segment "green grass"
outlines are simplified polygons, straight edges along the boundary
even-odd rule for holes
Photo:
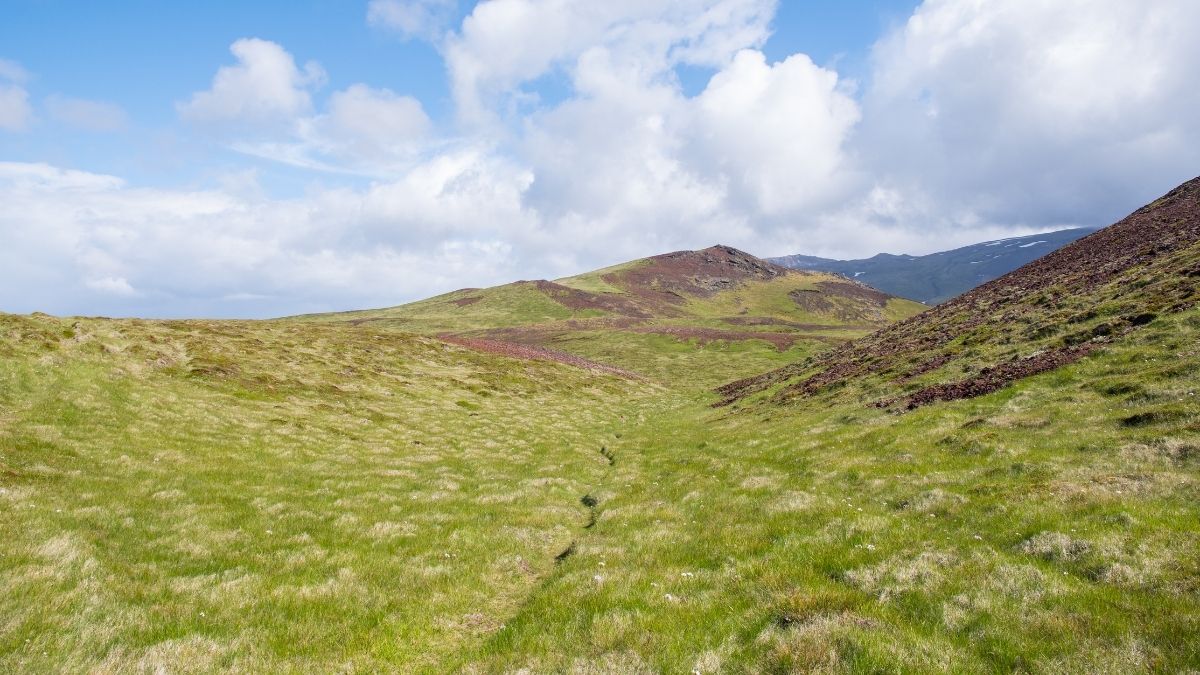
[[[874,328],[914,315],[927,308],[922,304],[900,298],[892,298],[881,308],[859,299],[821,292],[818,284],[845,279],[822,272],[795,272],[770,280],[744,280],[735,286],[705,295],[651,297],[638,295],[605,279],[650,263],[644,259],[558,280],[554,284],[598,296],[598,300],[619,299],[621,307],[637,311],[626,315],[612,309],[586,308],[554,298],[555,291],[542,290],[533,282],[520,282],[484,289],[465,289],[397,307],[297,317],[293,321],[348,322],[396,328],[421,333],[465,333],[517,327],[564,328],[565,322],[606,318],[605,330],[613,330],[615,322],[635,320],[641,325],[660,325],[732,328],[727,319],[771,319],[782,323],[753,329],[801,333],[809,331],[786,326],[786,322],[827,327],[852,327],[855,338]],[[791,295],[804,290],[828,299],[829,308],[817,311],[803,308]],[[715,268],[713,273],[728,273],[723,268]]]
[[[484,670],[560,671],[594,663],[616,670],[731,672],[755,671],[964,672],[1010,671],[1091,672],[1181,671],[1200,666],[1200,434],[1200,313],[1193,311],[1069,368],[1030,379],[990,396],[896,415],[853,405],[822,409],[757,408],[747,413],[703,412],[696,402],[681,401],[609,441],[617,460],[600,496],[598,520],[572,556],[489,644],[463,661]],[[1111,383],[1139,381],[1137,394],[1113,394]],[[1179,412],[1130,426],[1136,416],[1168,409]],[[1170,372],[1146,369],[1170,355]],[[1187,346],[1164,353],[1163,341]]]
[[[598,450],[603,435],[655,388],[543,362],[516,362],[454,349],[430,340],[364,329],[287,324],[78,322],[2,317],[0,331],[9,350],[0,366],[0,506],[0,586],[0,671],[128,670],[326,670],[344,665],[373,671],[394,664],[433,668],[495,629],[554,566],[553,558],[576,538],[587,513],[579,502],[609,466]]]
[[[595,293],[610,293],[625,294],[624,290],[606,281],[603,277],[632,269],[647,264],[646,259],[640,259],[603,268],[582,274],[555,280],[555,283],[579,290]]]
[[[573,311],[552,299],[528,282],[518,282],[487,289],[465,289],[394,308],[348,312],[325,315],[313,315],[297,318],[306,321],[338,321],[367,323],[425,333],[453,332],[543,323],[556,320],[591,317],[601,315],[596,311]]]
[[[0,642],[2,672],[272,671],[665,672],[1180,672],[1200,665],[1200,310],[1161,317],[1084,360],[986,396],[897,414],[867,407],[855,391],[782,405],[752,398],[736,408],[713,409],[712,385],[801,360],[825,345],[807,340],[784,352],[756,340],[709,342],[603,330],[550,331],[547,345],[643,373],[646,380],[622,379],[547,362],[514,360],[471,352],[374,323],[77,321],[0,315]],[[515,292],[488,312],[562,327],[550,310]],[[437,310],[428,321],[462,331],[483,322]]]
[[[802,359],[827,348],[822,342],[800,341],[790,348],[782,351],[762,340],[721,340],[709,341],[658,334],[643,334],[618,331],[583,330],[558,333],[544,341],[548,346],[577,354],[602,363],[611,364],[646,376],[657,382],[674,387],[693,389],[711,388],[737,378],[746,377]]]

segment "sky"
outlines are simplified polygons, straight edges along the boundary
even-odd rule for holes
[[[845,258],[884,252],[922,254],[1004,236],[1111,223],[1200,172],[1200,3],[1193,0],[605,0],[310,0],[200,3],[3,0],[0,4],[0,311],[144,317],[264,317],[393,305],[459,288],[564,276],[647,255],[724,243],[764,256],[798,253]]]

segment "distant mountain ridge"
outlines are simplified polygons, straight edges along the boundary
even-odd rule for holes
[[[837,260],[799,254],[765,259],[787,268],[830,272],[844,275],[888,293],[932,305],[943,302],[1014,270],[1095,231],[1095,228],[1075,228],[1026,236],[989,241],[923,256],[900,255],[881,253],[868,259]]]

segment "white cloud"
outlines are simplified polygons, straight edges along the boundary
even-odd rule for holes
[[[710,166],[720,167],[729,183],[761,214],[771,216],[820,207],[844,197],[842,184],[847,163],[842,146],[861,117],[858,105],[843,89],[835,72],[817,66],[805,55],[795,55],[778,64],[768,64],[761,52],[746,50],[739,53],[728,67],[715,75],[697,101],[699,130],[694,139],[705,147],[705,160]]]
[[[579,60],[592,50],[605,50],[622,75],[643,80],[666,76],[673,65],[685,64],[720,67],[742,48],[761,46],[767,37],[776,0],[609,0],[601,3],[584,0],[493,0],[479,3],[457,33],[449,38],[445,51],[455,97],[463,119],[475,121],[486,119],[497,104],[502,108],[521,85],[560,67],[571,73]]]
[[[249,194],[236,195],[220,190],[164,190],[130,187],[117,178],[33,164],[0,163],[0,239],[0,310],[171,316],[240,314],[252,316],[392,304],[446,290],[465,281],[481,284],[500,283],[519,273],[512,247],[532,225],[518,204],[529,177],[520,172],[480,166],[492,160],[468,151],[421,168],[403,180],[359,190],[320,190],[294,200],[272,200]]]
[[[526,201],[565,242],[579,264],[586,265],[677,248],[722,242],[751,248],[764,242],[764,232],[785,226],[795,214],[845,199],[842,144],[858,118],[858,107],[840,88],[836,73],[818,67],[802,56],[771,65],[759,51],[744,50],[714,76],[707,89],[697,97],[688,99],[674,83],[661,77],[646,83],[622,75],[621,64],[599,48],[580,57],[575,80],[582,95],[526,119],[518,155],[536,177]],[[589,258],[588,251],[603,251],[608,259]]]
[[[355,84],[330,96],[325,113],[291,119],[282,134],[278,131],[259,132],[254,126],[235,131],[243,137],[230,145],[239,152],[299,167],[332,173],[341,173],[371,176],[393,176],[409,168],[418,161],[425,147],[432,142],[429,136],[433,124],[419,101],[412,97],[399,95],[387,89],[373,89],[362,84]]]
[[[1066,222],[1100,225],[1196,173],[1200,160],[1200,88],[1195,85],[1200,61],[1200,4],[1190,0],[1151,0],[1133,3],[1116,0],[974,0],[970,2],[927,0],[905,25],[876,46],[873,84],[864,99],[864,127],[857,144],[878,179],[906,186],[906,191],[925,193],[938,213],[970,209],[981,222],[1050,226]]]
[[[431,122],[419,101],[412,97],[398,95],[386,89],[376,90],[361,84],[357,84],[331,95],[326,116],[320,125],[326,136],[349,146],[343,150],[353,156],[385,155],[404,152],[426,137],[431,127]]]
[[[373,25],[384,27],[398,32],[406,38],[418,38],[436,40],[447,29],[456,5],[456,0],[371,0],[368,5],[368,22]]]
[[[88,131],[103,132],[119,131],[125,129],[128,123],[128,117],[121,107],[113,103],[54,95],[46,98],[46,108],[54,119],[69,126]]]
[[[188,103],[178,105],[180,115],[191,122],[217,123],[232,149],[250,155],[318,171],[368,175],[393,174],[412,165],[422,149],[432,125],[419,100],[384,89],[376,89],[360,83],[331,94],[323,112],[316,112],[309,90],[326,77],[318,64],[310,62],[303,72],[296,67],[294,57],[278,44],[255,39],[241,39],[230,48],[239,59],[239,65],[219,68],[210,90],[196,93]]]
[[[324,73],[316,62],[309,62],[302,70],[297,66],[293,57],[278,44],[255,38],[245,38],[233,43],[230,50],[239,62],[235,65],[221,67],[215,75],[210,89],[194,93],[188,102],[178,104],[179,113],[186,119],[198,122],[228,122],[257,123],[285,120],[309,113],[312,107],[310,89],[324,81]]]
[[[28,78],[28,73],[18,64],[9,60],[0,59],[0,130],[13,131],[26,131],[30,126],[34,117],[27,90],[23,86]]]

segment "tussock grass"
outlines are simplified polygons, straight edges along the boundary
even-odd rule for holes
[[[0,399],[5,403],[0,435],[0,538],[0,616],[0,671],[306,670],[432,667],[495,631],[553,565],[552,557],[579,533],[588,511],[578,500],[596,486],[609,465],[597,451],[619,415],[656,388],[555,364],[498,359],[413,336],[334,326],[246,323],[69,321],[3,316],[0,328],[8,354],[0,365]]]
[[[655,335],[564,334],[554,346],[652,375],[647,381],[621,379],[552,363],[508,360],[365,324],[104,321],[0,316],[0,654],[0,671],[296,671],[631,672],[1175,672],[1200,669],[1200,311],[1158,319],[1074,364],[975,399],[936,404],[902,415],[870,408],[851,391],[813,405],[752,405],[714,411],[711,383],[805,356],[751,343],[701,345]]]

